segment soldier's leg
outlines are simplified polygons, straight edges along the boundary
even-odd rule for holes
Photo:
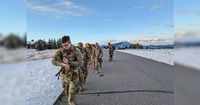
[[[97,71],[99,72],[101,68],[100,69],[101,65],[101,62],[97,61]]]
[[[61,82],[65,93],[66,97],[68,97],[69,91],[69,82],[66,76],[67,75],[63,75],[62,73],[61,78]],[[67,101],[67,100],[66,99],[66,101]]]
[[[111,54],[111,62],[113,59],[113,54]]]
[[[80,89],[79,91],[82,91],[84,88],[84,76],[83,69],[82,67],[79,71],[79,77]]]
[[[109,61],[111,61],[111,54],[109,52]]]
[[[88,71],[85,67],[84,72],[84,83],[85,85],[86,81],[88,75]]]
[[[95,59],[95,68],[97,74],[99,71],[99,64],[98,59]]]
[[[68,105],[75,105],[75,85],[73,81],[69,81],[69,86],[68,99]]]

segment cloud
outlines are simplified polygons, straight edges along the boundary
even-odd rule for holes
[[[164,2],[164,0],[160,0],[152,1],[154,0],[149,1],[149,4],[148,2],[144,2],[143,0],[138,1],[140,0],[138,0],[135,5],[134,8],[134,9],[141,10],[146,10],[151,12],[155,11],[159,9],[163,6]]]
[[[157,34],[153,34],[154,33],[150,34],[131,34],[123,35],[119,35],[115,37],[110,38],[106,38],[104,41],[104,43],[109,42],[113,43],[123,41],[127,41],[133,43],[139,43],[145,45],[154,44],[152,45],[161,44],[173,44],[174,40],[173,39],[173,35],[169,33],[162,34],[162,36]]]
[[[144,6],[136,6],[133,8],[138,9],[144,9],[146,7]]]
[[[175,14],[180,15],[191,15],[200,16],[200,10],[188,9],[176,9],[175,12]]]
[[[175,13],[177,14],[181,14],[180,15],[191,13],[189,12],[192,12],[186,9],[175,9]]]
[[[162,4],[157,4],[153,5],[152,7],[150,7],[149,11],[152,11],[150,12],[160,9],[162,6]]]
[[[184,39],[188,40],[187,39],[189,40],[194,39],[194,40],[198,39],[199,41],[200,37],[200,31],[198,30],[193,30],[181,29],[177,29],[175,32],[175,36],[176,40],[180,40]]]
[[[175,26],[172,24],[164,24],[156,23],[152,25],[155,26],[159,26],[172,28]]]
[[[89,14],[91,12],[87,7],[80,5],[78,5],[73,2],[69,0],[55,0],[55,2],[53,3],[43,3],[38,1],[32,0],[28,0],[28,9],[35,13],[42,14],[47,14],[53,16],[61,17],[68,16],[82,16],[86,14]]]

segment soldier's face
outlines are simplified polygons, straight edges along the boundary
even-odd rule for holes
[[[62,45],[65,50],[69,50],[71,46],[71,43],[69,42],[64,42],[66,43],[62,43]]]

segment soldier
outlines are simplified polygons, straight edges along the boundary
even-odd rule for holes
[[[85,88],[84,87],[88,73],[88,69],[89,61],[90,57],[89,54],[83,46],[83,43],[79,42],[77,48],[79,48],[83,56],[83,67],[79,70],[80,76],[80,78],[79,81],[80,79],[81,91]]]
[[[109,61],[110,63],[113,59],[114,47],[109,43],[108,42],[109,55]]]
[[[52,62],[52,64],[56,66],[60,66],[61,68],[60,72],[59,73],[61,76],[61,80],[65,93],[68,98],[68,105],[75,105],[75,95],[79,90],[78,75],[77,73],[79,68],[82,67],[83,63],[83,57],[79,49],[78,49],[74,46],[71,44],[70,37],[68,36],[63,36],[61,40],[61,45],[63,46],[59,49],[58,50],[53,57]]]
[[[100,73],[99,72],[101,69],[101,65],[103,60],[102,59],[103,53],[101,48],[100,48],[98,43],[95,44],[94,57],[94,64],[96,72],[96,73]]]
[[[85,46],[86,56],[85,63],[85,67],[87,70],[87,72],[85,76],[85,83],[87,78],[88,73],[88,69],[90,64],[92,63],[90,63],[91,61],[91,48],[89,43],[86,43]]]
[[[90,59],[91,63],[92,67],[93,65],[93,70],[95,70],[95,60],[94,56],[95,46],[94,44],[91,44],[91,61]]]

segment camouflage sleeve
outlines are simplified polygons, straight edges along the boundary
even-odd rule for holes
[[[86,49],[83,49],[83,54],[82,52],[83,58],[83,60],[87,59],[87,54]]]
[[[58,52],[57,50],[53,57],[51,62],[52,62],[53,65],[58,66],[62,66],[61,63],[63,63],[62,57],[62,53],[59,48]]]
[[[90,61],[91,57],[91,54],[89,50],[86,50],[86,53],[88,61]]]
[[[76,56],[75,54],[76,58],[76,61],[71,61],[70,63],[77,67],[83,67],[83,56],[81,52],[77,47],[76,49],[76,54],[75,52]]]

